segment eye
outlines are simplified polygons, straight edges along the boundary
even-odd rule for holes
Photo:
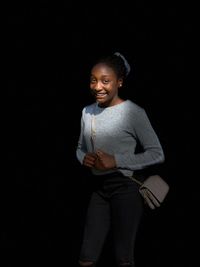
[[[94,78],[90,78],[90,83],[96,83],[96,79]]]
[[[103,81],[104,84],[108,84],[109,82],[109,80],[103,80]]]

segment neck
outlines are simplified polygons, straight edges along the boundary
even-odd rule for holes
[[[118,97],[119,98],[117,98],[113,101],[110,103],[98,103],[98,106],[102,108],[104,108],[114,106],[119,104],[125,101],[125,100]]]

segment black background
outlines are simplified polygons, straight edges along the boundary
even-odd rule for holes
[[[170,185],[170,191],[166,200],[161,208],[155,211],[146,211],[139,231],[136,252],[137,267],[154,266],[164,267],[195,266],[196,249],[193,245],[196,237],[196,226],[197,204],[199,200],[197,182],[197,175],[194,175],[196,140],[195,126],[198,122],[194,119],[196,104],[194,74],[195,56],[195,32],[194,28],[195,6],[176,1],[161,3],[139,1],[131,3],[110,4],[101,2],[88,4],[63,1],[28,1],[24,3],[16,1],[15,3],[10,2],[7,11],[7,41],[8,85],[5,114],[6,122],[6,156],[8,163],[6,174],[6,184],[2,189],[3,197],[2,208],[1,247],[9,250],[10,254],[2,266],[76,266],[80,245],[85,213],[90,190],[86,170],[78,164],[75,153],[80,126],[80,119],[82,108],[93,101],[89,91],[89,73],[91,64],[99,55],[112,53],[118,51],[122,53],[133,67],[128,82],[129,89],[121,93],[145,108],[164,148],[166,159],[161,172]],[[114,266],[111,253],[112,247],[109,241],[104,249],[100,264],[104,266]]]

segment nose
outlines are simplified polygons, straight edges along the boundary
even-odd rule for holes
[[[97,83],[93,86],[93,90],[97,91],[101,91],[103,88],[102,83],[100,82],[95,82]]]

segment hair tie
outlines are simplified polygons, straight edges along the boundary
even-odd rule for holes
[[[126,70],[126,77],[130,72],[131,68],[128,62],[124,56],[120,53],[119,52],[115,52],[114,55],[118,56],[123,60]]]

